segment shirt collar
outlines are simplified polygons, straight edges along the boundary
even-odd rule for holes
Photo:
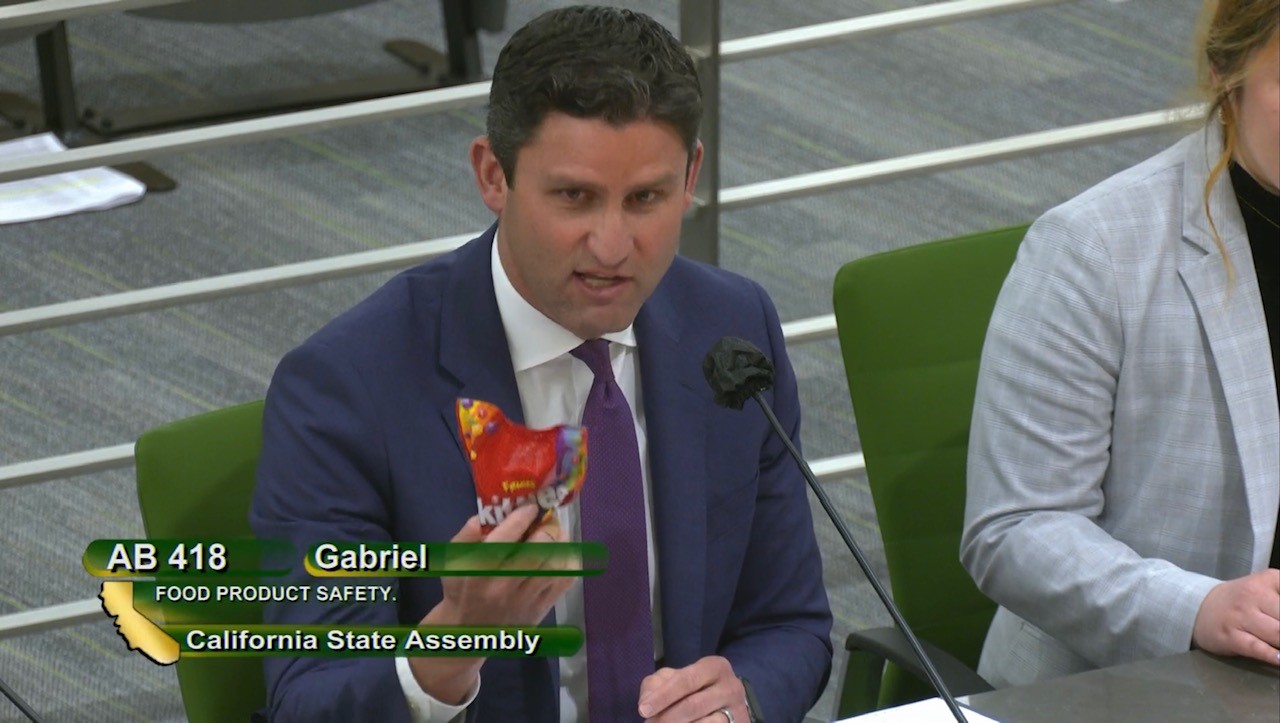
[[[514,371],[518,373],[533,368],[569,353],[584,341],[543,314],[526,301],[514,287],[503,267],[499,256],[497,233],[491,251],[491,270],[497,305],[508,344]],[[604,334],[603,339],[632,348],[636,346],[633,323],[621,331]]]

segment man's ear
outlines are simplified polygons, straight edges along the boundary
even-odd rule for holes
[[[703,157],[704,150],[703,145],[699,139],[696,144],[689,162],[684,193],[684,204],[686,211],[691,204],[693,200],[698,176]]]
[[[506,204],[508,186],[504,171],[494,152],[487,136],[480,136],[473,140],[470,149],[470,158],[477,185],[483,201],[488,208],[496,214],[501,214]]]

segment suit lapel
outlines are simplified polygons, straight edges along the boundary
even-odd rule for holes
[[[683,321],[671,297],[660,287],[640,311],[635,324],[647,438],[660,597],[664,656],[668,665],[679,666],[693,662],[701,645],[706,574],[706,486],[707,464],[706,435],[708,395],[697,394],[704,384],[698,371],[700,360],[690,358],[691,351],[680,346]]]
[[[1251,251],[1240,213],[1225,168],[1211,191],[1209,201],[1213,220],[1231,263],[1234,277],[1230,281],[1223,255],[1212,238],[1209,222],[1204,212],[1203,190],[1212,158],[1206,149],[1221,147],[1220,137],[1210,122],[1210,131],[1189,141],[1184,188],[1184,239],[1204,254],[1181,261],[1179,271],[1196,308],[1220,378],[1241,463],[1254,537],[1254,568],[1263,563],[1270,548],[1272,529],[1269,523],[1279,503],[1280,486],[1280,419],[1277,415],[1275,382],[1269,339]]]
[[[497,225],[461,249],[443,295],[439,321],[439,362],[443,381],[455,385],[452,396],[480,399],[497,405],[509,419],[523,424],[524,416],[509,349],[496,300],[491,269],[491,251]],[[535,711],[552,711],[546,720],[559,720],[559,666],[549,659],[526,661],[494,659],[485,663],[484,711],[495,719],[543,720]],[[459,455],[465,456],[457,427],[456,409],[452,403],[438,410]],[[542,624],[555,625],[554,609]]]
[[[523,423],[523,413],[509,349],[497,305],[491,271],[491,251],[496,225],[460,251],[456,266],[449,276],[440,314],[439,364],[455,384],[455,396],[479,399],[497,404],[510,419]],[[456,410],[451,406],[440,411],[462,452],[457,433]]]

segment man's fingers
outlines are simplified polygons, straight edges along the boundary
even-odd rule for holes
[[[524,548],[524,552],[518,555],[510,561],[522,569],[539,570],[547,571],[569,569],[573,567],[564,549],[547,550],[540,549],[540,545],[534,544]],[[562,597],[577,579],[570,576],[534,576],[524,578],[520,586],[540,604],[544,604],[549,607]],[[548,521],[537,524],[526,541],[532,543],[563,542],[568,540],[568,533],[560,526],[557,518],[552,514]]]
[[[690,665],[661,676],[657,673],[645,679],[642,683],[638,709],[642,717],[663,720],[695,720],[724,706],[738,705],[745,696],[728,660],[718,656],[707,656]],[[739,692],[735,695],[727,687],[736,687]]]
[[[694,668],[697,664],[696,664],[675,671],[652,690],[642,693],[639,702],[639,713],[646,718],[653,718],[664,712],[670,707],[706,685],[707,681],[702,678]]]
[[[640,694],[643,699],[645,693],[660,687],[668,679],[676,673],[675,669],[668,667],[664,667],[643,678],[640,689]]]
[[[485,539],[491,542],[517,542],[521,540],[537,516],[543,511],[534,504],[529,504],[518,507],[506,515],[502,522],[493,529]]]
[[[575,581],[573,577],[549,577],[540,579],[548,581],[539,600],[539,605],[545,605],[548,609],[565,594]]]
[[[554,516],[550,516],[545,522],[536,518],[530,530],[523,539],[524,543],[503,561],[503,569],[511,571],[514,576],[536,571],[553,572],[578,568],[582,567],[569,549],[549,546],[545,543],[558,543],[568,541],[568,534],[563,530]]]
[[[451,538],[451,542],[477,542],[483,539],[483,535],[478,516],[471,516],[461,529]]]
[[[683,721],[699,720],[714,715],[720,708],[725,707],[724,692],[713,687],[698,690],[674,702],[670,706],[652,718],[659,723],[679,723]],[[722,721],[728,719],[721,714]]]
[[[750,714],[745,705],[736,707],[730,706],[724,706],[697,720],[697,723],[728,723],[730,719],[722,710],[727,708],[733,716],[732,720],[738,723],[742,723],[749,720]]]
[[[553,554],[541,553],[538,568],[549,571],[557,571],[580,570],[584,567],[581,550],[565,547],[554,550]],[[537,529],[542,534],[535,540],[540,542],[554,542],[558,543],[571,542],[571,537],[567,530],[563,529],[554,514],[548,522],[539,525]]]
[[[560,527],[553,516],[552,522],[537,524],[526,541],[530,542],[543,543],[560,541]]]
[[[663,688],[672,677],[676,674],[676,670],[668,667],[663,667],[643,679],[640,687],[639,698],[641,715],[645,717],[650,716],[644,711],[649,710],[643,704],[651,700],[656,692]]]

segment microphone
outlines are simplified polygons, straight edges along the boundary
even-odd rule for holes
[[[715,403],[738,411],[742,409],[747,398],[753,398],[763,411],[774,430],[798,465],[803,475],[876,593],[920,661],[930,683],[959,723],[967,723],[967,719],[913,632],[873,572],[868,562],[811,470],[760,393],[772,387],[774,376],[773,366],[761,351],[748,341],[733,337],[724,337],[717,342],[703,359],[703,372],[714,393]]]

